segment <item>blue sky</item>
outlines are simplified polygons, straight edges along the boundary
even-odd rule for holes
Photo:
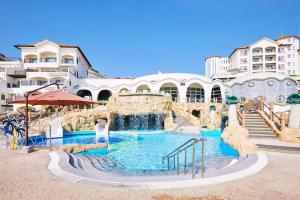
[[[250,43],[262,37],[276,38],[280,33],[300,35],[300,0],[250,0],[246,1],[236,0],[108,0],[51,0],[47,1],[21,0],[0,0],[0,18],[1,22],[0,35],[0,52],[8,56],[19,56],[20,52],[12,46],[19,43],[32,43],[45,38],[62,43],[79,45],[82,49],[94,67],[102,73],[111,76],[130,76],[135,77],[160,72],[183,72],[204,74],[204,59],[213,54],[224,56],[229,55],[233,49],[239,46]]]

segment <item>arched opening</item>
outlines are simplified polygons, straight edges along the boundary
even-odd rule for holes
[[[187,101],[188,102],[190,103],[199,102],[203,103],[205,100],[205,94],[204,89],[201,85],[197,83],[194,83],[190,85],[187,89],[186,95]]]
[[[200,118],[200,110],[192,110],[192,115],[198,118]]]
[[[60,77],[54,77],[56,78],[51,78],[50,81],[50,83],[57,83],[59,85],[64,85],[65,83],[65,79]]]
[[[176,85],[172,83],[167,83],[163,84],[160,88],[160,93],[163,93],[161,92],[168,94],[172,96],[172,101],[175,101],[175,103],[178,99],[178,90]]]
[[[37,55],[31,54],[27,55],[25,55],[24,58],[24,63],[37,63],[37,59],[38,59]]]
[[[79,90],[78,92],[77,90],[77,95],[83,98],[86,98],[92,100],[92,95],[91,91],[87,90]]]
[[[119,90],[119,93],[124,94],[129,92],[130,91],[126,88],[123,88]]]
[[[52,52],[43,52],[41,53],[40,54],[40,62],[50,63],[54,63],[58,60],[57,59],[56,53]]]
[[[220,87],[218,85],[214,85],[216,86],[213,86],[211,93],[211,102],[216,102],[221,103],[222,101],[222,96]]]
[[[98,100],[99,101],[107,101],[112,94],[112,92],[108,90],[101,90],[98,95],[97,101]]]
[[[147,85],[143,84],[143,85],[138,86],[136,90],[137,93],[150,93],[151,91],[149,87]]]
[[[74,64],[74,60],[73,56],[69,55],[64,55],[63,57],[62,55],[61,63],[64,64]]]

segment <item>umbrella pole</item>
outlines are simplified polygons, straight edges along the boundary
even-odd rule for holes
[[[26,105],[25,109],[26,107],[25,111],[25,115],[26,119],[25,123],[26,133],[26,146],[28,146],[28,94],[26,94]]]

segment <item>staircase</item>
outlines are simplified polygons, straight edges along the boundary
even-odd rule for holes
[[[248,129],[249,133],[249,137],[255,139],[276,139],[276,135],[274,134],[272,130],[261,117],[257,112],[246,113],[246,128]]]

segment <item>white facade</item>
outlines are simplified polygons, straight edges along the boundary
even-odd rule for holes
[[[206,68],[207,71],[206,76],[214,79],[217,78],[223,78],[230,75],[236,77],[241,75],[245,73],[257,73],[268,72],[300,76],[300,66],[299,62],[300,58],[299,53],[299,42],[300,38],[296,36],[281,36],[275,40],[263,38],[251,44],[237,48],[228,56],[229,66],[227,72],[222,71],[222,66],[216,61],[216,66],[212,66],[217,69],[215,74],[211,74],[211,68]],[[216,59],[215,57],[206,59],[205,65],[207,66],[212,59]],[[227,60],[227,57],[222,58]],[[218,60],[223,59],[219,57]]]
[[[45,40],[32,44],[23,44],[15,45],[15,47],[21,50],[21,60],[11,60],[8,58],[3,58],[0,62],[0,71],[1,97],[0,106],[1,104],[0,112],[10,108],[8,102],[24,97],[24,92],[33,90],[42,86],[55,82],[63,88],[70,92],[74,92],[77,89],[74,89],[77,84],[78,79],[86,78],[91,75],[94,77],[100,74],[95,69],[91,70],[92,67],[87,59],[79,47],[71,45],[61,44],[46,40]],[[55,86],[44,89],[46,91],[55,88]]]
[[[229,67],[229,62],[228,57],[213,56],[206,58],[205,62],[206,76],[207,77],[212,78],[219,75],[226,75],[228,72],[230,65]]]
[[[104,78],[92,67],[78,46],[66,45],[44,40],[35,44],[17,45],[15,46],[21,50],[21,60],[2,59],[0,62],[0,96],[0,112],[10,109],[16,110],[20,105],[12,105],[8,103],[24,96],[24,93],[33,90],[50,83],[57,83],[62,89],[85,98],[89,98],[98,101],[106,100],[112,95],[122,93],[158,93],[172,96],[172,101],[189,103],[198,102],[219,102],[224,101],[227,89],[231,86],[224,84],[220,79],[212,80],[211,77],[226,76],[228,80],[236,76],[227,72],[233,69],[228,62],[229,58],[212,57],[207,60],[207,72],[206,77],[201,75],[182,73],[162,73],[134,78]],[[274,46],[275,51],[283,45],[276,45],[274,41],[263,40],[249,46],[249,54],[241,55],[240,50],[236,51],[231,55],[231,59],[234,63],[238,63],[240,57],[248,57],[249,63],[244,63],[248,70],[250,66],[255,65],[251,61],[256,54],[250,53],[259,46],[264,50]],[[268,71],[267,64],[274,61],[264,60],[261,72]],[[262,52],[261,58],[274,57],[273,52]],[[55,85],[41,90],[44,92],[56,89]],[[277,52],[276,55],[275,53],[277,67]],[[277,73],[273,73],[275,78]],[[254,73],[253,68],[251,73]]]

